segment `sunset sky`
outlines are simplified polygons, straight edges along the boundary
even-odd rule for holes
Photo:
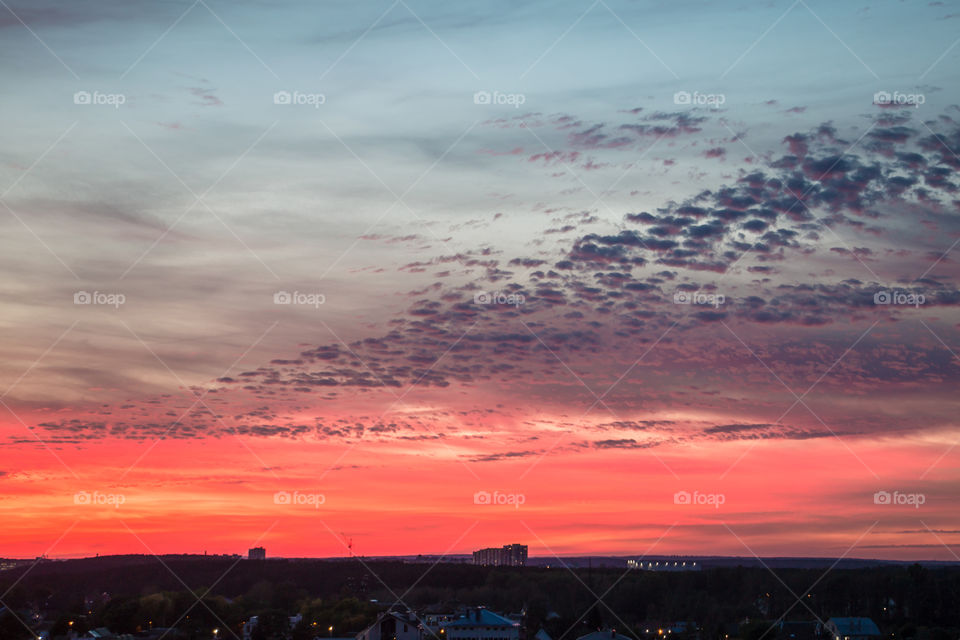
[[[960,3],[862,0],[493,2],[174,0],[0,0],[0,225],[0,328],[0,557],[68,557],[121,553],[242,553],[258,543],[272,556],[326,556],[363,555],[455,553],[520,541],[536,556],[587,554],[774,555],[957,560],[960,553],[960,312],[960,88]]]

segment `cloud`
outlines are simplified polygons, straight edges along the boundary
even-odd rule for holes
[[[457,424],[434,434],[433,415],[413,413],[402,420],[379,418],[372,407],[388,408],[408,388],[429,395],[440,406],[462,406],[468,393],[548,397],[558,415],[591,398],[570,374],[604,388],[623,370],[619,361],[647,353],[628,392],[603,399],[618,412],[617,425],[586,448],[649,448],[675,437],[683,440],[810,439],[830,435],[814,420],[791,416],[791,427],[771,422],[778,416],[765,414],[768,397],[785,392],[759,359],[792,385],[830,373],[817,387],[840,394],[927,387],[934,390],[960,381],[958,365],[927,331],[895,327],[913,316],[944,313],[960,303],[949,257],[941,259],[923,280],[915,280],[938,255],[915,220],[924,219],[943,237],[960,232],[951,208],[953,185],[944,143],[960,145],[960,129],[950,125],[931,137],[901,123],[876,129],[871,139],[882,146],[853,148],[832,124],[784,137],[785,155],[740,168],[725,182],[647,211],[625,211],[621,219],[607,222],[584,210],[551,216],[567,236],[555,249],[510,254],[493,247],[465,249],[403,263],[399,273],[446,272],[458,265],[470,273],[406,293],[406,308],[367,336],[345,343],[312,344],[210,382],[210,406],[190,409],[191,395],[172,401],[133,400],[124,407],[94,408],[86,417],[42,421],[40,426],[64,442],[100,438],[198,438],[231,435],[279,438],[412,440],[455,437]],[[568,133],[570,147],[562,155],[588,147],[618,154],[624,138],[636,142],[652,123],[668,121],[679,135],[700,130],[706,117],[654,112],[625,127],[586,125],[574,118],[554,117],[546,125]],[[717,410],[733,420],[681,429],[655,420],[647,424],[637,408],[690,405],[691,380],[717,397]],[[850,422],[836,432],[851,435],[897,427],[890,420],[870,426],[864,417],[850,417],[840,402],[831,410]],[[749,378],[754,386],[749,410],[758,420],[745,421],[732,412],[738,381]],[[923,306],[876,305],[876,293],[892,289],[925,297]],[[464,455],[470,460],[491,461],[532,454],[520,449]],[[908,429],[938,427],[941,415],[920,412]],[[421,242],[417,234],[367,236],[371,240],[402,244]],[[885,342],[896,331],[912,331],[910,350]],[[868,335],[851,347],[858,335],[876,321],[886,333],[883,340]],[[477,302],[479,292],[496,292],[514,304]],[[676,302],[675,293],[709,296],[707,304]],[[319,406],[336,419],[312,421],[300,417]],[[872,277],[864,265],[895,276],[886,282]],[[654,431],[649,441],[629,437],[629,431]],[[842,233],[856,242],[844,247]]]

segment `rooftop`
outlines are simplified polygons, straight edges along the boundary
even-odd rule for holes
[[[838,635],[880,635],[879,629],[872,619],[864,617],[841,617],[839,618],[832,618],[828,621],[828,625],[832,623],[836,627]]]
[[[478,607],[469,609],[466,614],[461,616],[455,620],[444,625],[446,627],[477,626],[477,625],[494,626],[517,626],[519,623],[504,616],[500,615],[482,607]]]

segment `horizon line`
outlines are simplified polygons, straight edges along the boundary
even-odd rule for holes
[[[755,556],[688,554],[634,555],[633,554],[562,554],[547,556],[529,556],[528,560],[548,561],[550,560],[602,558],[630,560],[672,558],[679,558],[699,560],[746,560],[752,562],[761,562],[765,560],[819,560],[843,562],[869,562],[895,564],[933,563],[960,566],[960,560],[916,559],[887,559],[867,557],[782,555]],[[223,557],[248,559],[244,553],[171,552],[158,554],[148,553],[110,553],[106,554],[66,556],[43,556],[23,557],[0,556],[0,560],[24,562],[43,560],[50,561],[64,561],[132,557],[154,557],[159,558],[175,556],[203,558]],[[437,559],[448,558],[467,559],[471,557],[471,552],[464,553],[423,553],[372,555],[357,554],[346,556],[268,556],[262,560],[316,560],[333,561],[359,559],[378,560],[405,559],[421,557]],[[475,565],[479,566],[497,566],[495,565]]]

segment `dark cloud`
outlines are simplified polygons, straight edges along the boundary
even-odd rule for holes
[[[305,347],[262,366],[220,377],[211,388],[219,397],[175,422],[191,403],[189,395],[177,403],[134,402],[128,407],[96,410],[86,419],[47,421],[40,426],[63,440],[108,437],[138,438],[240,435],[292,438],[438,438],[415,420],[385,423],[371,416],[356,421],[309,424],[285,420],[283,410],[265,411],[262,406],[282,407],[385,394],[386,399],[411,387],[436,391],[492,384],[534,388],[533,382],[571,377],[561,363],[587,356],[600,366],[619,356],[656,343],[665,376],[683,375],[726,383],[734,376],[758,371],[765,385],[778,386],[726,328],[744,326],[750,343],[754,332],[789,327],[798,338],[757,344],[759,356],[788,378],[804,380],[830,369],[830,379],[820,383],[845,389],[925,384],[934,387],[959,381],[958,363],[927,334],[910,349],[866,337],[851,353],[847,326],[893,325],[920,311],[930,313],[960,304],[960,292],[951,276],[953,262],[913,235],[920,219],[935,225],[940,236],[960,233],[954,210],[954,175],[960,166],[947,147],[960,148],[960,129],[949,127],[934,135],[922,135],[903,121],[887,121],[868,136],[877,145],[854,149],[830,123],[784,138],[785,155],[771,158],[762,166],[744,167],[726,183],[650,211],[628,212],[608,231],[584,230],[564,244],[558,253],[502,258],[513,271],[502,270],[497,250],[487,248],[459,251],[404,264],[401,271],[430,271],[456,264],[473,270],[473,281],[435,285],[410,294],[406,311],[389,320],[387,331],[345,345],[334,342]],[[569,135],[572,149],[607,148],[612,153],[663,126],[673,135],[698,132],[706,118],[682,113],[635,114],[639,121],[616,127],[586,124],[562,115],[544,121]],[[697,438],[823,438],[823,429],[745,422],[704,427]],[[713,281],[736,265],[758,280],[749,290],[727,291]],[[922,308],[875,304],[876,293],[895,288],[926,299]],[[602,223],[592,212],[578,211],[552,217],[565,233]],[[595,448],[647,448],[656,443],[610,436],[588,445]],[[860,266],[881,260],[886,274],[903,264],[900,282],[879,282]],[[677,291],[725,298],[705,305],[674,303]],[[515,297],[516,304],[481,303],[474,298],[481,290]],[[811,280],[809,273],[786,275],[794,257],[808,270],[831,270],[831,276]],[[845,229],[858,237],[855,246],[839,246],[832,235]],[[624,421],[605,430],[636,431],[652,428],[642,422]],[[215,413],[221,406],[254,404],[253,408]],[[937,267],[921,281],[913,281],[938,257]],[[844,275],[844,268],[856,268],[862,280]],[[855,433],[867,426],[851,424],[845,433]],[[496,459],[530,453],[506,452]]]

